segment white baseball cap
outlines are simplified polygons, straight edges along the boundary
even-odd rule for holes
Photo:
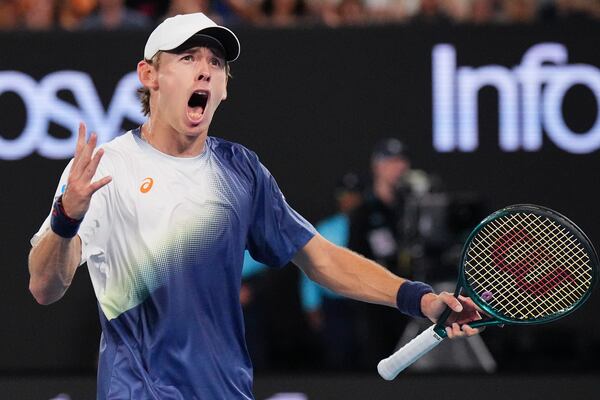
[[[166,19],[154,29],[147,40],[144,51],[144,58],[150,60],[159,51],[168,51],[175,50],[184,44],[186,49],[197,45],[215,45],[219,47],[223,50],[226,60],[230,62],[235,60],[239,57],[240,51],[240,44],[238,39],[234,33],[228,28],[218,25],[208,17],[202,13],[193,13],[191,14],[178,15]]]

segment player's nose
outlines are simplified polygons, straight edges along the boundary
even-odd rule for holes
[[[205,59],[204,58],[199,62],[197,79],[199,80],[203,80],[210,81],[210,69],[209,62]]]

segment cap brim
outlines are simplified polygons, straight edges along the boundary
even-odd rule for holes
[[[240,51],[240,44],[238,39],[232,31],[225,27],[219,26],[209,27],[202,30],[198,33],[214,37],[221,43],[226,53],[226,60],[230,62],[235,60],[239,57]]]
[[[183,43],[172,50],[168,50],[167,52],[172,53],[180,53],[184,51],[193,47],[206,47],[217,50],[222,56],[228,60],[228,53],[221,42],[214,37],[204,34],[197,33],[193,35]]]
[[[225,59],[229,62],[235,61],[239,57],[240,49],[240,44],[235,34],[225,27],[218,26],[214,27],[205,28],[193,35],[180,45],[168,52],[180,52],[195,46],[203,46],[214,47],[223,52]]]

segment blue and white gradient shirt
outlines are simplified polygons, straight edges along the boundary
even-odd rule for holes
[[[255,154],[244,147],[218,138],[208,137],[204,152],[195,158],[177,158],[159,152],[140,138],[138,129],[127,133],[102,146],[106,151],[94,179],[109,175],[114,179],[94,195],[79,232],[82,243],[82,263],[86,261],[98,302],[102,329],[98,377],[98,399],[252,399],[252,369],[244,338],[244,325],[239,296],[244,249],[248,249],[253,258],[267,265],[283,266],[314,236],[315,229],[287,204],[274,179]],[[62,175],[56,194],[60,195],[67,181],[72,161]],[[49,216],[31,242],[36,242],[49,227]]]

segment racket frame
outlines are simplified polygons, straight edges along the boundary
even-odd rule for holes
[[[493,213],[480,222],[468,237],[463,247],[461,255],[457,285],[454,295],[456,297],[463,293],[471,299],[490,318],[468,323],[471,327],[475,328],[487,326],[508,324],[515,325],[526,325],[547,323],[564,317],[581,307],[591,295],[594,288],[598,281],[598,255],[590,240],[580,228],[565,216],[551,209],[541,206],[529,204],[515,204],[504,208]],[[575,235],[586,251],[590,258],[590,262],[593,267],[591,273],[591,283],[586,292],[579,300],[569,307],[553,315],[534,319],[518,320],[506,317],[496,311],[472,289],[466,280],[465,271],[465,265],[467,261],[468,250],[475,236],[492,221],[516,212],[526,212],[544,217],[550,218]],[[450,308],[446,308],[436,323],[434,331],[443,338],[447,337],[444,323],[452,311]]]

